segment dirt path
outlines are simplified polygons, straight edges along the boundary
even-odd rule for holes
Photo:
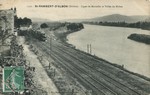
[[[28,47],[30,46],[27,45],[22,43],[22,41],[24,41],[21,37],[21,42],[24,48],[24,52],[26,56],[27,60],[31,61],[30,62],[30,66],[33,67],[35,67],[35,71],[33,80],[35,81],[36,85],[37,85],[44,90],[46,90],[48,94],[49,95],[61,95],[57,93],[50,93],[53,92],[58,92],[58,91],[55,85],[52,81],[48,76],[45,70],[37,58],[37,57],[34,53],[30,51]]]

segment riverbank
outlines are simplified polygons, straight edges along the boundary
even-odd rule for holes
[[[83,29],[84,29],[84,27],[82,23],[68,23],[63,26],[55,29],[54,32],[53,32],[57,39],[66,44],[69,44],[65,42],[67,42],[67,36],[72,33],[77,32]]]
[[[109,64],[122,70],[131,74],[135,75],[144,79],[148,81],[150,81],[150,78],[149,78],[146,76],[133,72],[126,69],[125,69],[123,65],[119,65],[114,63],[112,63],[102,58],[97,57],[99,56],[89,54],[89,53],[82,51],[78,49],[76,49],[74,45],[67,43],[69,42],[64,42],[64,45],[69,46],[67,47],[73,48],[77,51],[81,52],[85,54],[95,58],[99,60],[101,60],[108,63]]]

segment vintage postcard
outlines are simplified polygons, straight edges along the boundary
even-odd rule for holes
[[[150,95],[150,0],[0,0],[0,90],[0,95]]]

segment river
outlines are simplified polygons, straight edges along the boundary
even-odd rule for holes
[[[114,27],[104,26],[92,25],[88,25],[84,24],[84,29],[83,29],[80,31],[67,35],[68,43],[72,44],[77,47],[76,48],[86,52],[87,50],[87,44],[91,44],[92,50],[92,55],[95,55],[108,61],[115,64],[124,65],[124,68],[128,69],[130,71],[146,76],[150,78],[150,45],[145,44],[130,40],[131,39],[127,39],[128,36],[133,33],[145,34],[149,34],[150,36],[150,31],[133,28]]]

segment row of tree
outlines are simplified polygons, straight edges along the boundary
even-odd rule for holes
[[[150,30],[150,22],[147,22],[145,21],[143,22],[130,23],[122,22],[84,22],[84,23],[97,25],[110,26],[124,27],[138,28],[149,30]]]
[[[128,40],[129,39],[140,42],[148,44],[150,44],[150,35],[142,34],[130,34],[132,35],[128,36]]]
[[[66,24],[66,26],[68,30],[77,31],[84,28],[83,24],[81,23],[70,23]]]
[[[40,28],[53,28],[53,30],[57,29],[61,27],[66,27],[68,31],[69,30],[73,31],[74,30],[75,31],[81,29],[85,28],[84,27],[82,23],[75,23],[63,22],[65,23],[57,22],[59,23],[55,24],[55,26],[48,25],[50,24],[48,23],[42,23],[40,26]]]

